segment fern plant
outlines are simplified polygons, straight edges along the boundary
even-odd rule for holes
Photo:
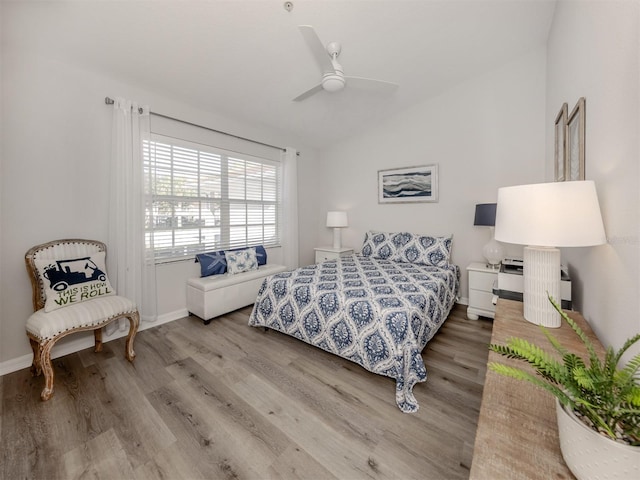
[[[630,347],[640,339],[639,333],[626,341],[620,350],[616,352],[609,346],[602,361],[596,353],[593,344],[580,328],[561,308],[553,298],[549,297],[551,303],[582,341],[588,351],[588,363],[582,358],[564,348],[546,328],[540,326],[553,348],[561,357],[561,361],[539,347],[519,338],[510,338],[506,345],[490,344],[489,349],[506,357],[521,360],[531,365],[536,374],[510,366],[494,362],[489,362],[488,367],[499,374],[528,382],[546,390],[556,397],[562,405],[573,410],[591,428],[616,440],[635,446],[640,446],[640,354],[636,355],[623,368],[618,368],[621,357]]]

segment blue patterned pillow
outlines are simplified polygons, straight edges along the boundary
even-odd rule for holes
[[[393,245],[390,241],[389,236],[392,234],[381,232],[374,232],[370,231],[366,233],[364,244],[361,251],[361,255],[382,259],[389,259],[394,254],[395,250]]]
[[[201,271],[201,277],[204,277],[212,275],[225,274],[227,271],[227,263],[224,250],[216,251],[199,254],[196,255],[196,262],[200,263]],[[259,266],[267,264],[267,254],[264,246],[260,245],[255,247],[257,262]],[[238,249],[232,249],[229,251],[237,251],[245,249],[243,247]]]
[[[413,263],[439,267],[444,267],[449,265],[452,240],[451,236],[447,237],[435,237],[423,235],[401,233],[395,235],[410,236],[408,241],[403,240],[402,245],[397,248],[396,255],[390,260],[401,262]]]
[[[195,255],[196,257],[196,262],[200,263],[201,277],[206,277],[206,276],[222,274],[226,273],[227,267],[225,255],[223,250]]]
[[[258,264],[256,256],[256,249],[253,247],[248,249],[229,251],[225,251],[228,273],[231,274],[235,274],[258,269]]]
[[[449,264],[452,239],[448,237],[435,237],[404,232],[395,233],[367,232],[361,255],[398,262],[421,264],[439,267],[443,267]]]

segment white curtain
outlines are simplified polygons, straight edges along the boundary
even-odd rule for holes
[[[286,148],[282,155],[283,173],[283,262],[288,268],[293,269],[298,267],[298,206],[297,185],[298,181],[297,176],[297,153],[295,149],[291,148]]]
[[[108,274],[117,294],[129,298],[136,303],[140,312],[142,321],[153,321],[157,318],[155,268],[152,249],[145,248],[145,207],[149,199],[149,180],[143,170],[143,146],[150,138],[149,107],[117,97],[114,101],[113,119],[109,214],[109,233],[107,255],[107,264]],[[121,322],[120,329],[127,328],[125,322]]]

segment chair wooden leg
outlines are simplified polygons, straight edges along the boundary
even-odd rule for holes
[[[125,356],[129,362],[133,362],[136,355],[133,348],[134,340],[138,330],[139,326],[139,313],[136,311],[128,317],[130,324],[129,332],[126,340],[125,351]]]
[[[40,346],[40,363],[45,379],[45,387],[41,393],[41,400],[46,401],[50,399],[53,394],[54,372],[51,360],[51,350],[55,343],[55,340],[50,340]]]
[[[31,372],[32,376],[37,376],[41,375],[42,371],[40,360],[40,343],[29,336],[30,343],[33,353],[33,359],[31,368]]]
[[[103,347],[102,340],[102,328],[98,328],[93,331],[94,333],[95,345],[94,352],[98,353],[102,351],[102,345]]]

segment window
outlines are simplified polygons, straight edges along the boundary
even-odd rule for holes
[[[151,140],[144,145],[145,174],[149,180],[150,201],[146,210],[146,240],[148,249],[153,247],[156,263],[190,257],[200,252],[255,245],[275,246],[280,244],[280,206],[281,163],[158,135],[152,135]]]

